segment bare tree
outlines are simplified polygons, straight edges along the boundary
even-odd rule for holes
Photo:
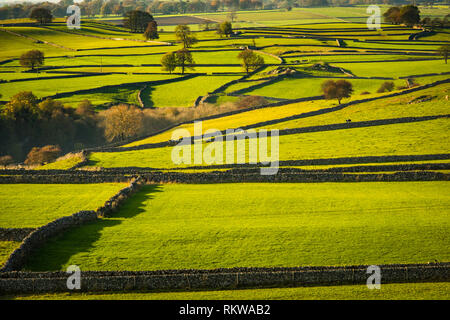
[[[115,106],[107,110],[100,113],[100,115],[103,119],[103,125],[105,132],[105,136],[108,141],[112,141],[117,140],[122,141],[128,138],[138,135],[142,129],[143,125],[143,115],[142,111],[134,106],[130,106],[121,104],[121,105]]]

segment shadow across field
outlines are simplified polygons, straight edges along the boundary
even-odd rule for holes
[[[77,254],[89,255],[89,251],[95,247],[95,243],[101,236],[104,229],[120,225],[126,219],[130,219],[144,212],[145,203],[154,198],[154,194],[158,192],[162,192],[162,187],[159,185],[149,185],[144,187],[129,200],[125,203],[121,209],[110,218],[100,219],[71,230],[49,241],[31,257],[24,268],[24,270],[39,271],[53,271],[62,270],[65,265],[70,261],[71,257]]]

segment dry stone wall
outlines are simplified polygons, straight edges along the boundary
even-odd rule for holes
[[[188,270],[144,271],[140,272],[124,271],[111,272],[91,271],[81,272],[81,292],[125,291],[178,290],[219,290],[224,289],[278,287],[359,284],[366,284],[368,276],[367,271],[368,266],[348,266],[346,267],[305,267],[283,268],[240,268],[205,270]],[[63,272],[6,272],[0,274],[0,294],[59,292],[68,292],[67,286],[67,279],[69,275]],[[450,263],[381,265],[381,284],[389,283],[450,281]]]
[[[0,241],[21,241],[25,238],[32,232],[36,229],[33,228],[0,228]]]

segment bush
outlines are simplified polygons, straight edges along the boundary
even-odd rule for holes
[[[110,141],[116,140],[121,141],[139,135],[143,128],[143,111],[134,106],[130,106],[123,104],[115,106],[99,114],[103,121],[102,124],[105,130],[105,137]]]
[[[52,145],[48,145],[41,148],[37,147],[32,148],[30,152],[28,153],[27,158],[25,161],[25,164],[30,165],[38,165],[46,163],[55,161],[57,159],[61,152],[61,150],[59,146]]]
[[[248,96],[241,98],[236,104],[238,108],[247,108],[256,107],[268,104],[268,102],[265,98],[258,96]]]
[[[5,168],[9,165],[14,163],[14,161],[12,157],[8,155],[0,157],[0,166],[3,166]]]
[[[377,93],[390,92],[394,90],[395,86],[393,82],[391,81],[387,81],[383,83],[377,91]]]

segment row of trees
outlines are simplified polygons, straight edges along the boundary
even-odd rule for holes
[[[10,101],[0,110],[0,154],[8,154],[12,156],[17,160],[22,160],[32,147],[45,145],[49,144],[54,145],[59,145],[63,151],[72,151],[77,144],[81,149],[83,146],[96,145],[105,141],[95,115],[95,111],[91,104],[87,102],[81,103],[77,109],[65,106],[60,102],[50,99],[41,101],[34,95],[30,92],[21,92],[12,97]]]
[[[161,60],[162,70],[171,73],[177,68],[181,68],[181,72],[183,75],[186,69],[195,70],[195,62],[190,51],[185,48],[174,52],[166,53]],[[238,58],[242,60],[242,66],[247,73],[255,70],[264,65],[264,59],[251,50],[247,49],[239,52]]]
[[[199,41],[198,40],[187,25],[178,25],[175,29],[175,34],[177,41],[183,44],[183,49],[173,52],[166,53],[161,60],[162,69],[171,73],[179,66],[183,75],[186,69],[194,70],[195,62],[190,51],[187,49]],[[248,73],[264,65],[264,59],[251,50],[247,49],[239,53],[238,58],[242,60],[242,65],[246,72]],[[222,35],[229,36],[233,32],[231,22],[222,22],[218,28],[218,33]]]
[[[143,11],[152,14],[177,14],[224,11],[233,9],[237,10],[274,9],[281,8],[289,10],[294,7],[312,7],[343,6],[368,4],[407,4],[411,1],[403,0],[263,0],[195,0],[191,1],[185,0],[174,1],[152,0],[85,0],[81,2],[77,2],[84,16],[92,17],[96,15],[108,16],[109,15],[117,15],[122,16],[127,12],[136,10]],[[54,17],[65,17],[67,8],[69,5],[73,4],[73,0],[62,0],[56,3],[43,1],[40,3],[19,3],[7,5],[0,7],[0,20],[5,19],[24,18],[29,17],[33,9],[38,8],[44,8],[49,10]],[[424,0],[422,1],[416,1],[417,4],[430,5],[430,0]]]
[[[97,15],[107,16],[110,15],[117,15],[122,16],[127,12],[136,10],[154,14],[164,14],[212,12],[234,8],[235,9],[264,9],[263,0],[199,0],[189,1],[185,0],[175,1],[143,0],[85,0],[77,3],[80,8],[83,15],[90,17]],[[0,7],[0,20],[5,19],[25,18],[30,16],[33,9],[40,8],[48,9],[54,17],[65,17],[68,6],[74,3],[73,0],[62,0],[56,3],[43,1],[40,3],[19,3],[7,5]],[[278,2],[274,1],[275,5]]]
[[[386,22],[394,24],[404,24],[410,26],[416,25],[420,23],[420,11],[417,6],[411,5],[405,5],[407,6],[397,7],[398,6],[390,7],[383,15]]]
[[[418,7],[413,5],[406,5],[401,7],[395,6],[389,8],[383,15],[384,19],[387,23],[391,23],[396,25],[400,24],[404,24],[410,26],[419,25],[423,27],[435,27],[442,28],[450,26],[450,13],[441,19],[437,17],[432,19],[428,17],[421,19],[420,16],[420,11]]]

